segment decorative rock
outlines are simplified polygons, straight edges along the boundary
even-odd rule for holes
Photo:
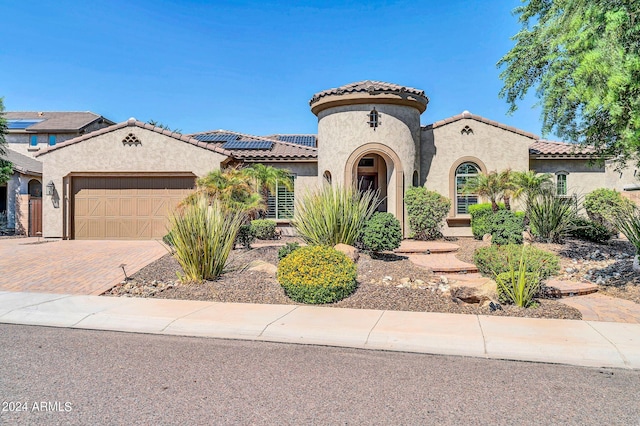
[[[411,280],[409,279],[411,278],[405,277],[403,278],[401,278],[400,281],[401,284],[405,285],[409,284]]]
[[[534,237],[530,232],[525,230],[522,234],[524,243],[525,242],[528,243],[534,242],[535,238]]]
[[[391,281],[394,279],[390,276],[384,276],[383,279],[383,281]]]
[[[442,275],[440,277],[440,282],[446,285],[447,284],[449,283],[448,278],[446,276]]]
[[[425,282],[423,280],[417,279],[413,281],[417,286],[421,286],[425,284]]]
[[[359,253],[358,249],[352,246],[340,243],[334,246],[335,249],[343,253],[348,257],[355,263],[358,261],[359,257]]]
[[[492,235],[487,233],[487,234],[484,235],[482,239],[484,243],[485,242],[489,242],[490,243],[492,239]]]
[[[576,271],[572,268],[567,268],[565,269],[566,273],[571,274],[575,272]]]
[[[250,272],[251,271],[263,272],[275,277],[277,272],[277,267],[274,265],[264,261],[258,260],[250,263],[247,268]]]

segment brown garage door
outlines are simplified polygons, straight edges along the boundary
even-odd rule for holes
[[[160,239],[167,233],[168,214],[194,187],[195,177],[157,177],[76,177],[72,178],[73,194],[72,218],[74,238],[79,239]]]

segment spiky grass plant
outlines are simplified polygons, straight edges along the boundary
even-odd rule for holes
[[[184,276],[180,276],[181,280],[198,282],[217,278],[222,272],[229,254],[233,248],[236,235],[240,226],[244,220],[244,214],[224,209],[220,201],[215,200],[211,203],[206,194],[199,194],[192,202],[183,206],[170,214],[171,235],[172,235],[174,255],[184,271]]]
[[[526,246],[521,250],[519,265],[517,271],[513,265],[514,262],[509,261],[510,267],[509,271],[496,275],[497,290],[500,300],[508,303],[512,303],[520,307],[528,307],[532,305],[534,298],[540,289],[540,280],[538,272],[527,272],[527,255]]]
[[[640,254],[640,210],[634,205],[628,205],[616,213],[613,218],[614,225],[634,246],[636,250],[636,255]]]
[[[380,202],[377,191],[370,190],[362,192],[353,187],[327,186],[317,191],[306,194],[295,206],[293,224],[299,234],[308,244],[333,246],[340,243],[353,245],[365,224],[376,210]]]
[[[572,198],[557,197],[552,191],[543,191],[531,200],[527,209],[529,213],[530,225],[535,235],[547,243],[561,243],[571,232],[575,227],[574,223],[577,217],[576,201]]]

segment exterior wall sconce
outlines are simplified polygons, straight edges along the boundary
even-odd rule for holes
[[[55,186],[53,181],[49,181],[49,182],[46,186],[46,195],[49,196],[53,196],[55,192]]]

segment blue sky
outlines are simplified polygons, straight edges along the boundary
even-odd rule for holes
[[[66,1],[0,0],[0,14],[4,17],[0,32],[0,96],[4,97],[6,110],[90,110],[118,122],[133,117],[144,121],[154,119],[186,133],[220,128],[261,135],[276,133],[316,133],[318,119],[309,111],[308,100],[318,91],[361,80],[382,80],[425,90],[431,101],[421,119],[424,125],[466,110],[540,135],[540,109],[531,109],[536,100],[530,95],[514,115],[507,115],[507,103],[497,96],[502,85],[495,64],[513,45],[511,38],[520,28],[512,12],[520,0],[472,1],[232,1]]]

